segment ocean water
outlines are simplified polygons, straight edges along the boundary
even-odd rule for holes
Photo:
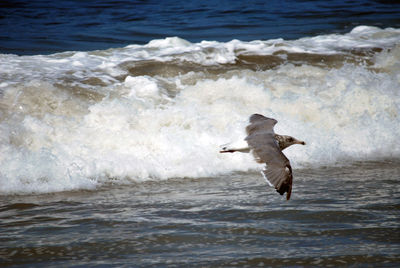
[[[390,1],[290,1],[271,2],[213,1],[195,2],[166,1],[161,4],[153,1],[11,1],[0,5],[0,266],[45,267],[61,266],[228,267],[282,266],[291,267],[396,267],[400,265],[399,191],[400,169],[400,37],[399,5]],[[260,113],[278,120],[275,131],[306,141],[306,146],[296,145],[284,150],[293,168],[294,182],[291,200],[287,201],[266,184],[260,173],[261,168],[248,153],[219,154],[219,146],[245,137],[245,128],[252,113]]]
[[[132,44],[146,44],[152,40],[175,36],[196,43],[206,40],[226,42],[236,39],[244,41],[279,39],[296,39],[306,36],[335,33],[347,33],[353,28],[360,25],[376,26],[382,28],[391,27],[400,28],[400,6],[397,0],[341,0],[319,1],[298,0],[268,1],[254,0],[250,1],[208,0],[196,1],[156,0],[109,0],[105,1],[91,0],[82,1],[76,0],[61,0],[57,1],[39,0],[18,0],[0,2],[0,52],[28,55],[45,54],[68,51],[87,51],[96,49],[100,50],[125,46]]]

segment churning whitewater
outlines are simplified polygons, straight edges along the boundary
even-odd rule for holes
[[[400,90],[400,29],[381,29],[373,27],[359,26],[347,34],[322,35],[290,41],[281,39],[246,42],[235,40],[225,43],[210,41],[192,43],[176,37],[152,41],[145,45],[132,45],[122,48],[88,52],[65,52],[51,55],[21,56],[0,53],[0,194],[42,193],[82,189],[92,189],[109,183],[126,183],[173,178],[204,177],[232,172],[260,169],[248,154],[228,155],[218,154],[219,145],[245,136],[244,129],[250,114],[260,113],[278,120],[276,132],[302,138],[307,144],[307,149],[292,147],[284,152],[292,161],[293,169],[313,165],[333,165],[353,161],[400,157],[399,134]]]

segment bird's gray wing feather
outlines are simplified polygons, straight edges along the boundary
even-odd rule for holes
[[[272,185],[274,185],[276,190],[282,195],[286,192],[286,199],[289,200],[291,195],[292,185],[292,179],[293,181],[292,173],[290,165],[284,168],[285,169],[278,167],[274,167],[268,166],[268,169],[265,169],[262,171],[264,175]]]
[[[249,135],[255,132],[261,132],[259,131],[266,132],[273,132],[274,125],[278,122],[275,119],[269,118],[259,114],[254,114],[249,118],[250,124],[246,127],[246,131],[248,135]]]
[[[245,139],[248,143],[251,150],[255,158],[258,163],[267,163],[267,169],[263,171],[268,180],[274,185],[276,190],[282,195],[287,192],[286,198],[289,200],[291,194],[292,184],[292,172],[289,160],[285,156],[280,149],[278,144],[274,136],[274,132],[262,127],[253,129]]]

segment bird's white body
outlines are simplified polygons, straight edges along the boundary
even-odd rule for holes
[[[231,152],[229,153],[238,152],[249,153],[251,149],[250,148],[248,143],[246,139],[242,139],[235,142],[225,144],[220,146],[220,153],[226,153]],[[275,139],[276,143],[280,148],[282,150],[294,144],[300,144],[305,145],[305,141],[300,141],[290,136],[284,135],[274,134]]]

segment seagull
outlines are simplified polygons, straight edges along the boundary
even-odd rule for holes
[[[273,187],[282,195],[286,192],[286,199],[289,200],[291,195],[293,178],[291,165],[289,160],[281,151],[294,144],[300,144],[305,145],[305,142],[289,136],[276,134],[273,129],[277,121],[277,120],[258,114],[252,114],[249,119],[250,124],[246,127],[247,137],[243,140],[239,142],[223,145],[221,147],[220,153],[246,152],[245,153],[251,152],[258,163],[265,164],[267,165],[261,172],[261,173],[269,185]]]

